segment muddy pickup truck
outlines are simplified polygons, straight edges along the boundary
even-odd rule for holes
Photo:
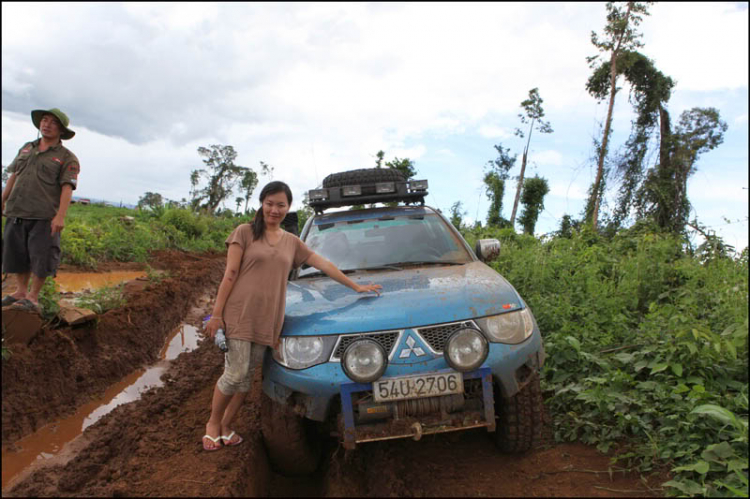
[[[524,452],[541,437],[543,407],[538,376],[545,357],[542,338],[532,312],[513,286],[484,262],[496,257],[501,246],[496,239],[479,240],[475,252],[446,218],[424,203],[428,185],[426,180],[407,180],[395,169],[363,169],[329,175],[320,188],[308,192],[309,205],[317,212],[305,224],[300,237],[310,248],[332,262],[356,282],[381,284],[381,296],[357,294],[305,264],[290,275],[281,348],[266,357],[263,370],[262,432],[272,465],[284,475],[306,474],[315,470],[321,457],[321,438],[337,437],[347,450],[367,442],[400,438],[419,439],[425,435],[479,428],[490,431],[503,452]]]

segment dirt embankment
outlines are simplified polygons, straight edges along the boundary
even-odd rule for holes
[[[521,456],[500,455],[484,430],[424,437],[419,443],[407,440],[376,442],[346,452],[334,441],[329,441],[320,470],[310,477],[286,478],[271,471],[260,435],[260,372],[256,374],[251,392],[237,416],[234,429],[245,438],[244,444],[210,453],[202,451],[201,440],[209,414],[212,389],[224,366],[221,352],[209,341],[202,341],[196,350],[179,355],[163,377],[164,386],[147,391],[140,400],[120,406],[88,428],[75,443],[75,450],[63,458],[54,459],[2,493],[7,496],[402,496],[414,497],[437,496],[587,496],[618,497],[656,495],[664,476],[655,476],[644,484],[637,473],[620,471],[592,447],[574,443],[541,448]],[[114,311],[89,333],[75,331],[47,332],[38,341],[50,351],[34,368],[64,376],[73,387],[43,388],[49,382],[46,374],[33,375],[14,367],[15,379],[26,386],[27,393],[43,392],[45,399],[34,399],[34,408],[44,407],[44,416],[27,417],[16,407],[12,416],[24,419],[24,424],[11,426],[8,435],[22,435],[31,428],[75,409],[76,405],[147,361],[153,361],[168,331],[180,322],[194,323],[211,310],[195,308],[196,297],[207,292],[215,293],[224,265],[223,258],[169,254],[160,259],[175,277],[150,290],[139,292],[124,309]],[[24,391],[10,388],[3,365],[3,443],[6,438],[6,393]],[[19,360],[30,365],[39,345],[34,345]],[[75,381],[79,373],[108,380]],[[88,395],[77,393],[82,383]],[[126,360],[113,360],[117,356],[128,356]],[[65,375],[72,368],[76,374]]]
[[[11,447],[16,440],[48,423],[73,412],[79,406],[100,394],[109,386],[134,370],[155,360],[164,342],[166,333],[178,325],[185,316],[197,290],[218,285],[224,269],[224,256],[217,254],[197,256],[174,252],[161,252],[154,255],[152,267],[167,270],[171,277],[129,297],[126,306],[103,314],[96,322],[77,327],[57,329],[47,326],[28,346],[12,345],[12,361],[2,362],[2,444],[4,449]]]

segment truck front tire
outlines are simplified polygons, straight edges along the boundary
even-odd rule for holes
[[[287,476],[295,476],[309,474],[316,470],[320,460],[321,450],[313,422],[294,413],[287,407],[274,401],[266,395],[261,394],[261,430],[271,464],[276,471]]]

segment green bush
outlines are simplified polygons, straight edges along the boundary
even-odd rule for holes
[[[684,495],[747,495],[748,329],[748,258],[716,258],[705,264],[684,252],[681,239],[640,226],[607,239],[586,230],[544,242],[499,230],[475,231],[472,238],[495,237],[501,240],[501,254],[491,265],[508,279],[531,306],[544,337],[547,358],[542,374],[547,403],[553,416],[555,438],[560,441],[582,441],[606,451],[615,443],[630,442],[630,449],[619,456],[645,472],[657,466],[670,466],[674,476],[665,486],[670,493]]]
[[[167,209],[161,217],[161,221],[168,225],[172,225],[190,238],[197,238],[206,232],[209,224],[199,216],[188,210],[179,208]]]

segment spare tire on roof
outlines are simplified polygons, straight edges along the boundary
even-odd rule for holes
[[[324,178],[322,185],[323,188],[341,187],[351,185],[371,184],[381,182],[401,182],[406,180],[405,176],[399,171],[391,168],[369,168],[353,170],[331,174]]]
[[[286,231],[298,236],[299,235],[298,224],[298,215],[296,211],[288,212],[281,225]]]

